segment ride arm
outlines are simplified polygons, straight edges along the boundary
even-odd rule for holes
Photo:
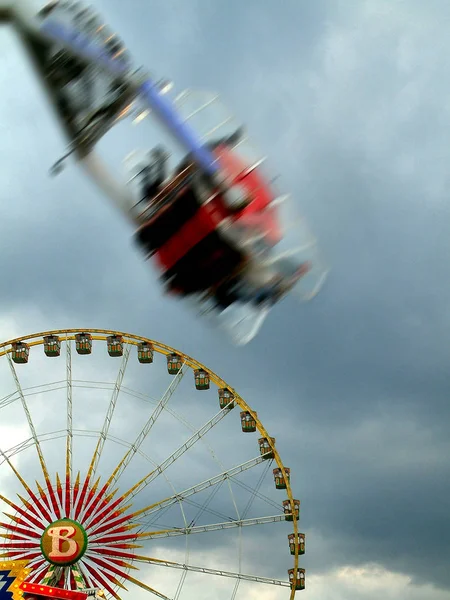
[[[110,56],[102,47],[95,43],[84,33],[73,29],[53,18],[50,13],[44,20],[40,27],[42,34],[61,45],[80,58],[105,70],[110,74],[124,81],[156,114],[161,121],[178,142],[182,144],[187,152],[192,154],[195,161],[204,173],[216,183],[219,172],[214,155],[206,148],[193,129],[181,118],[171,100],[162,94],[158,84],[147,76],[143,79],[139,72],[131,73],[128,66]]]

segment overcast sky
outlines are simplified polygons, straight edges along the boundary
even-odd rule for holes
[[[64,141],[22,51],[7,32],[0,33],[0,339],[52,328],[95,327],[129,331],[165,341],[204,362],[240,391],[275,437],[285,462],[293,468],[293,487],[302,501],[301,529],[308,533],[306,597],[310,600],[450,599],[449,363],[448,339],[450,334],[449,221],[450,42],[448,36],[450,5],[444,0],[318,0],[311,2],[296,0],[167,0],[105,0],[97,3],[106,20],[120,31],[139,63],[148,66],[155,74],[172,78],[179,89],[188,86],[217,90],[246,124],[280,173],[283,189],[290,190],[319,240],[333,271],[320,295],[307,306],[288,299],[274,310],[256,341],[237,350],[182,305],[161,296],[154,274],[131,242],[132,230],[74,166],[52,181],[47,170],[64,150]]]

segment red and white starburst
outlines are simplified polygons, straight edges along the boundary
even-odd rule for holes
[[[54,571],[59,584],[67,583],[74,589],[80,586],[80,572],[83,577],[85,586],[105,588],[114,598],[118,598],[117,588],[126,589],[122,582],[130,581],[148,590],[148,586],[128,574],[129,570],[136,568],[132,563],[135,558],[135,549],[142,546],[134,542],[144,535],[134,532],[139,524],[130,522],[135,515],[129,511],[131,504],[124,504],[129,493],[116,498],[116,491],[109,492],[112,477],[99,489],[100,478],[92,483],[89,475],[81,482],[79,473],[73,486],[68,475],[65,483],[61,483],[60,476],[56,474],[56,485],[52,484],[49,477],[45,477],[45,489],[36,481],[37,492],[33,491],[16,472],[28,494],[28,500],[17,494],[21,503],[15,503],[1,495],[0,498],[14,510],[15,514],[5,514],[11,519],[11,523],[0,523],[0,527],[5,531],[0,534],[4,540],[0,545],[2,558],[18,560],[28,560],[31,571],[27,581],[34,582],[42,582]],[[64,518],[74,519],[84,529],[88,542],[87,549],[75,566],[66,566],[56,571],[42,553],[41,540],[46,529],[51,523]]]

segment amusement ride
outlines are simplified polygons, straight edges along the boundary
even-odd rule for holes
[[[164,599],[199,597],[198,588],[211,590],[206,597],[247,598],[250,585],[290,587],[290,598],[305,587],[304,572],[298,562],[305,549],[305,535],[298,530],[300,503],[291,490],[291,470],[282,462],[276,443],[247,402],[217,374],[185,354],[159,342],[121,332],[97,330],[46,331],[0,344],[0,475],[2,483],[0,505],[6,518],[0,525],[1,570],[8,578],[10,570],[22,565],[25,573],[19,589],[26,597],[78,600],[98,594],[119,600],[126,591],[138,588]],[[292,556],[285,580],[274,576]],[[230,582],[216,588],[218,579]]]
[[[217,95],[188,89],[176,95],[170,81],[154,78],[145,68],[136,68],[124,43],[91,8],[71,0],[59,0],[46,5],[38,12],[31,7],[30,0],[0,0],[0,20],[11,22],[17,31],[69,144],[66,153],[50,169],[54,175],[62,171],[70,157],[74,157],[134,229],[136,243],[145,258],[151,261],[159,275],[160,285],[168,295],[186,302],[228,334],[236,344],[246,344],[255,337],[272,308],[289,294],[308,301],[316,295],[325,281],[327,270],[320,259],[317,242],[286,193],[279,193],[275,186],[273,173],[266,172],[266,160],[249,137],[246,130],[226,108]],[[121,166],[111,164],[110,155],[105,159],[100,147],[109,132],[121,123],[148,123],[151,150],[133,150],[124,156]],[[129,136],[125,130],[119,144],[125,147]],[[124,171],[123,180],[116,175]]]

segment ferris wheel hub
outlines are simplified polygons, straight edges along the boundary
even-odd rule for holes
[[[50,564],[61,566],[69,566],[74,564],[80,560],[84,554],[87,548],[88,540],[86,532],[80,523],[68,518],[63,518],[53,522],[44,530],[41,539],[41,550],[43,555]]]

